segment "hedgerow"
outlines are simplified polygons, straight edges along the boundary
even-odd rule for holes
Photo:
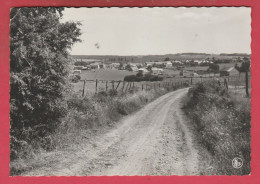
[[[212,159],[213,167],[216,172],[213,174],[224,175],[242,175],[249,174],[251,170],[250,167],[251,154],[250,143],[251,139],[250,132],[251,125],[250,124],[250,99],[243,96],[235,94],[228,90],[223,86],[222,86],[216,81],[210,81],[208,82],[198,83],[197,85],[189,90],[188,99],[184,106],[184,110],[195,127],[197,134],[198,140],[200,140],[201,145],[205,147],[212,156],[213,160]],[[244,163],[240,169],[237,169],[232,166],[232,160],[237,157],[242,159]]]

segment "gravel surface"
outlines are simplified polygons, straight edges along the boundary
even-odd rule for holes
[[[185,118],[181,110],[181,100],[187,94],[188,88],[168,93],[145,106],[139,111],[122,119],[115,127],[104,134],[98,136],[83,143],[79,150],[63,153],[57,153],[57,157],[63,157],[52,164],[48,164],[48,166],[34,169],[22,175],[48,176],[52,175],[61,176],[78,176],[93,175],[97,176],[106,175],[192,175],[199,175],[198,156],[198,151],[193,145],[191,133],[185,124]]]

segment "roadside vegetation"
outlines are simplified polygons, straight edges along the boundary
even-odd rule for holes
[[[68,51],[75,42],[82,41],[78,38],[81,34],[79,27],[80,22],[61,22],[64,8],[44,7],[24,7],[20,8],[12,8],[10,12],[10,127],[10,158],[11,162],[14,160],[32,156],[35,150],[49,150],[53,148],[51,136],[62,123],[62,119],[66,117],[67,109],[66,98],[68,94],[68,86],[69,82],[68,78],[70,61]]]
[[[106,131],[113,127],[121,118],[138,110],[147,103],[168,92],[167,89],[163,88],[159,90],[141,91],[136,91],[133,89],[128,93],[121,93],[114,90],[110,90],[107,92],[102,91],[92,96],[88,96],[82,97],[78,94],[67,96],[65,105],[67,114],[60,120],[61,122],[52,133],[46,134],[43,138],[41,135],[37,135],[37,128],[33,128],[21,133],[26,134],[34,134],[37,139],[32,139],[30,143],[25,141],[24,144],[19,146],[19,150],[17,150],[17,158],[11,161],[10,168],[11,175],[17,175],[30,170],[33,168],[42,167],[46,164],[46,155],[53,153],[70,149],[73,149],[73,146],[80,144],[83,140],[85,141],[95,134],[100,134],[100,131]]]
[[[250,143],[251,139],[250,132],[251,125],[250,124],[250,100],[251,99],[240,93],[235,93],[231,90],[227,91],[225,87],[219,85],[218,81],[209,81],[196,84],[196,86],[190,89],[183,109],[190,119],[191,122],[195,129],[195,134],[201,145],[207,150],[211,157],[210,170],[202,174],[207,175],[246,175],[251,173],[250,165],[251,155]],[[236,170],[232,165],[232,160],[237,157],[241,158],[243,161],[243,166]]]
[[[63,13],[64,8],[51,8],[35,7],[33,8],[13,8],[10,13],[11,22],[10,23],[10,86],[10,123],[11,127],[10,132],[10,175],[18,175],[29,170],[48,164],[45,159],[46,155],[50,155],[59,151],[70,150],[76,143],[80,144],[84,138],[88,138],[96,132],[104,131],[116,124],[120,118],[137,110],[147,103],[171,90],[167,87],[154,90],[144,91],[138,91],[133,87],[125,93],[114,90],[110,90],[106,92],[102,91],[93,95],[87,95],[83,97],[79,94],[74,92],[72,86],[80,80],[82,76],[76,75],[69,78],[71,60],[68,51],[74,43],[81,41],[79,38],[81,34],[79,22],[62,22]],[[121,72],[114,77],[125,76]],[[109,75],[108,71],[105,75]]]

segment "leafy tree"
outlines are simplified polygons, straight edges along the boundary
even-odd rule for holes
[[[244,56],[243,61],[239,67],[236,63],[235,67],[241,74],[241,72],[245,73],[245,77],[246,89],[246,93],[247,97],[249,97],[248,84],[248,73],[250,70],[250,62],[248,58],[246,56],[245,58]]]
[[[122,70],[123,66],[123,63],[121,61],[118,69],[121,70]]]
[[[136,75],[136,77],[143,77],[143,75],[142,71],[139,70]]]
[[[66,89],[66,79],[68,75],[68,71],[69,55],[68,51],[74,43],[80,41],[79,36],[81,35],[79,27],[80,23],[74,22],[61,22],[63,8],[59,8],[47,7],[49,8],[38,7],[30,8],[27,7],[23,8],[12,8],[10,14],[10,88],[10,103],[11,135],[18,139],[26,139],[23,134],[23,129],[29,129],[43,127],[45,128],[38,131],[37,136],[43,136],[54,129],[61,117],[65,114],[64,93]],[[25,141],[29,142],[33,138],[29,138]]]
[[[125,68],[125,70],[132,71],[131,65],[129,64],[127,64]]]
[[[215,73],[214,74],[218,72],[219,72],[219,65],[214,63],[213,63],[209,64],[209,66],[208,71],[211,72]]]
[[[163,60],[166,61],[170,61],[170,59],[171,58],[167,57]]]
[[[147,70],[151,72],[152,70],[152,66],[150,64],[148,67],[147,65]]]

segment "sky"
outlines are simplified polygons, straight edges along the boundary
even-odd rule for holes
[[[118,8],[65,8],[63,19],[62,21],[79,21],[82,25],[80,26],[82,34],[81,37],[82,42],[74,44],[71,51],[71,55],[158,55],[191,52],[216,54],[223,53],[251,53],[250,45],[251,43],[251,8],[243,7],[223,7],[219,8],[215,7],[207,8],[206,7],[198,8],[194,7],[190,8],[175,8],[171,7],[155,8]]]

